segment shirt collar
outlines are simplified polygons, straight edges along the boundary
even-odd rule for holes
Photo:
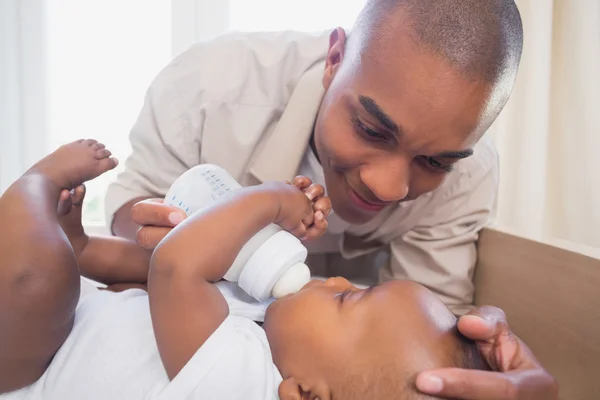
[[[249,169],[249,173],[260,182],[271,181],[283,181],[293,179],[304,155],[309,141],[325,90],[322,85],[322,77],[325,66],[323,61],[313,66],[303,74],[297,84],[277,125],[272,133],[265,141],[262,147],[258,151]]]

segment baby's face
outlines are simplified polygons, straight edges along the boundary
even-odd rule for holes
[[[284,378],[293,377],[298,380],[320,382],[331,386],[343,370],[352,366],[360,369],[378,361],[378,357],[388,357],[392,360],[405,360],[426,365],[434,361],[439,366],[440,357],[447,353],[447,345],[452,339],[452,330],[456,321],[452,313],[434,294],[422,286],[408,281],[394,281],[367,289],[358,289],[343,278],[331,278],[326,281],[312,281],[299,292],[285,297],[273,303],[267,311],[264,327],[272,350],[274,361]],[[449,358],[448,367],[454,362]]]

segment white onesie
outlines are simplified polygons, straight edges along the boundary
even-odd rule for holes
[[[0,395],[0,400],[136,400],[146,399],[167,400],[200,399],[255,400],[278,399],[277,390],[282,379],[272,360],[270,349],[264,331],[252,319],[262,321],[268,304],[258,303],[240,293],[236,285],[221,281],[218,286],[230,305],[230,315],[197,352],[173,380],[169,381],[159,355],[152,326],[147,292],[137,289],[116,293],[90,289],[89,283],[82,281],[82,295],[76,311],[74,326],[69,336],[57,353],[43,376],[36,383],[18,391]]]

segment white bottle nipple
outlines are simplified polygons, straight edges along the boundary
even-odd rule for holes
[[[309,268],[303,263],[297,263],[288,268],[278,280],[273,287],[272,292],[273,297],[280,298],[286,295],[296,293],[305,285],[310,281],[311,275]]]

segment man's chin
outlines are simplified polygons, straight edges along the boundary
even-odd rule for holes
[[[367,223],[376,217],[380,212],[365,212],[361,210],[351,208],[346,205],[336,208],[334,207],[336,214],[344,221],[353,225],[359,225]]]

